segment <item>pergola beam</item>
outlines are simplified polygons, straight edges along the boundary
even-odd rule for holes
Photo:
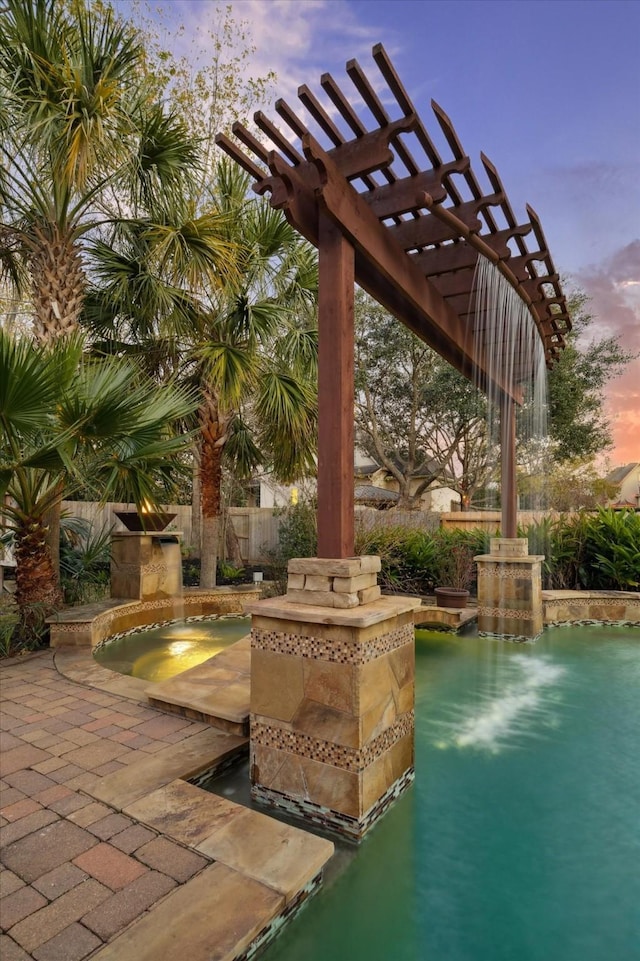
[[[329,109],[304,84],[297,94],[307,112],[303,119],[281,99],[275,110],[290,132],[286,135],[260,112],[255,122],[275,150],[237,123],[232,131],[258,163],[246,156],[242,147],[221,134],[216,142],[254,178],[256,193],[269,193],[272,206],[283,211],[289,222],[319,250],[320,280],[319,311],[319,454],[318,483],[321,523],[320,556],[348,556],[353,550],[353,285],[354,281],[472,382],[498,395],[502,411],[504,531],[515,530],[515,404],[522,400],[521,382],[529,372],[487,362],[488,330],[472,313],[476,265],[480,256],[488,257],[526,305],[532,318],[532,338],[540,337],[548,367],[556,360],[571,327],[562,290],[536,213],[527,205],[528,223],[518,223],[495,167],[483,153],[480,161],[491,190],[483,190],[446,111],[432,101],[435,117],[451,157],[443,160],[381,44],[374,46],[372,55],[387,89],[382,95],[379,76],[373,84],[354,59],[347,64],[347,74],[358,97],[349,96],[328,73],[320,81]],[[528,249],[530,233],[538,249]],[[314,138],[312,130],[323,140],[325,147]]]

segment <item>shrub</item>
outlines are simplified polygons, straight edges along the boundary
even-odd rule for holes
[[[632,510],[615,511],[600,507],[596,513],[583,511],[561,516],[555,520],[547,519],[526,529],[530,552],[546,555],[543,570],[543,586],[552,589],[630,590],[640,588],[640,515]]]
[[[112,528],[104,528],[96,531],[90,521],[75,517],[63,517],[61,522],[60,539],[60,578],[65,603],[72,605],[81,604],[100,599],[108,595],[110,575],[111,536]]]
[[[266,552],[271,568],[276,593],[285,595],[287,588],[287,566],[290,559],[296,557],[317,557],[317,530],[316,507],[314,501],[299,501],[298,503],[279,510],[274,515],[281,518],[277,546]]]

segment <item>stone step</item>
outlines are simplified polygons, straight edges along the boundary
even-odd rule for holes
[[[214,794],[181,780],[176,780],[124,807],[125,814],[211,858],[273,889],[283,896],[287,906],[315,879],[333,853],[334,847],[330,841]]]
[[[200,720],[233,734],[247,736],[249,724],[251,657],[250,636],[249,635],[206,661],[169,679],[146,687],[146,697],[155,708],[196,720]]]

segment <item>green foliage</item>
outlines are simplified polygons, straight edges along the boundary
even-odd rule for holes
[[[0,658],[9,657],[18,652],[19,648],[17,641],[17,626],[19,622],[18,614],[13,601],[8,595],[0,597]]]
[[[235,567],[235,566],[223,560],[218,560],[218,583],[223,584],[232,584],[242,582],[245,576],[245,572],[244,568]]]
[[[588,297],[578,290],[569,299],[568,306],[573,326],[571,333],[567,336],[565,349],[561,351],[557,362],[549,372],[549,430],[554,449],[554,460],[559,463],[576,458],[591,458],[611,446],[611,429],[604,410],[604,388],[609,381],[620,375],[634,355],[622,348],[618,337],[595,337],[591,331],[595,319],[588,311]]]
[[[382,569],[379,580],[383,590],[423,595],[432,593],[436,586],[460,587],[464,589],[473,588],[473,556],[486,552],[488,537],[483,531],[467,531],[441,528],[431,532],[399,526],[382,526],[359,531],[356,541],[356,554],[378,554],[381,558]]]
[[[317,523],[315,502],[302,500],[295,504],[274,512],[280,519],[278,546],[267,553],[272,570],[277,594],[285,594],[287,587],[287,564],[290,559],[296,557],[317,557]]]
[[[474,556],[487,552],[488,536],[484,530],[464,530],[441,528],[433,534],[436,556],[433,570],[434,586],[452,587],[463,590],[471,590],[476,582]]]
[[[621,590],[640,589],[640,515],[632,510],[616,511],[609,509],[600,508],[597,515],[592,517],[588,527],[585,548],[587,559],[586,566],[591,578],[599,581],[601,587]]]
[[[433,482],[456,489],[465,505],[490,477],[495,465],[488,453],[485,425],[486,407],[484,397],[468,381],[414,334],[359,290],[356,298],[355,401],[355,419],[358,444],[398,482],[401,506],[411,510],[418,504],[421,495]]]
[[[111,529],[96,530],[90,522],[81,518],[71,517],[63,517],[61,523],[60,564],[61,585],[65,603],[71,605],[87,603],[104,598],[108,592],[110,576]]]
[[[582,511],[552,519],[548,518],[538,524],[530,526],[524,533],[529,537],[529,553],[544,554],[544,586],[551,589],[631,590],[640,588],[640,515],[632,510],[616,511],[600,507],[596,513]]]

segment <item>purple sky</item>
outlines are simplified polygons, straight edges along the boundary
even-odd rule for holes
[[[431,97],[448,113],[477,174],[481,177],[480,150],[485,152],[498,169],[517,218],[524,223],[526,202],[538,212],[558,271],[590,294],[598,332],[619,333],[626,348],[640,352],[640,2],[636,0],[238,0],[232,3],[234,18],[246,21],[256,49],[253,64],[254,76],[277,71],[276,93],[297,107],[296,87],[304,81],[320,96],[319,77],[329,70],[344,89],[350,89],[344,63],[354,56],[371,78],[378,72],[369,54],[374,43],[382,41],[428,130],[437,129],[430,107]],[[640,459],[640,363],[638,359],[607,391],[607,404],[614,423],[615,450],[611,454],[612,466]],[[164,42],[193,59],[192,39],[214,21],[217,0],[156,0],[153,7],[164,6],[169,25]],[[176,40],[172,23],[185,25],[185,36]],[[132,13],[131,0],[118,0],[117,7]]]

